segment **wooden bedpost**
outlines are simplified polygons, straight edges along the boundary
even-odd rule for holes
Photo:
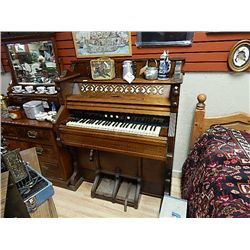
[[[191,139],[190,144],[190,148],[193,146],[198,137],[202,134],[203,130],[203,126],[205,114],[205,102],[207,98],[208,97],[204,94],[199,94],[197,98],[198,102],[196,106],[195,114],[194,117],[194,121],[192,131]]]

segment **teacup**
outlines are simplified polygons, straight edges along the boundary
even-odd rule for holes
[[[49,86],[51,87],[47,87],[48,92],[51,94],[55,93],[55,86]]]
[[[12,90],[14,90],[16,92],[20,93],[21,91],[22,93],[22,86],[18,85],[14,86],[13,85]]]
[[[33,86],[25,86],[25,90],[30,93],[33,91]]]
[[[45,91],[45,86],[39,86],[38,88],[37,86],[37,91],[40,93],[44,93]]]

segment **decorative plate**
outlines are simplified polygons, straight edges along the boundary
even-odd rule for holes
[[[236,72],[240,72],[244,71],[250,67],[250,41],[248,40],[242,40],[238,42],[231,48],[228,59],[228,62],[230,69]]]

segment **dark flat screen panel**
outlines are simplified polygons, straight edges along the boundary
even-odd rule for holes
[[[137,45],[138,47],[163,46],[168,46],[166,45],[175,46],[188,46],[192,44],[193,32],[137,32]]]

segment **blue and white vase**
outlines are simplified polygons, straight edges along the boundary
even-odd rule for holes
[[[162,55],[160,57],[160,61],[158,73],[158,80],[167,80],[169,78],[169,74],[171,67],[171,61],[169,59],[168,52],[164,51]]]

